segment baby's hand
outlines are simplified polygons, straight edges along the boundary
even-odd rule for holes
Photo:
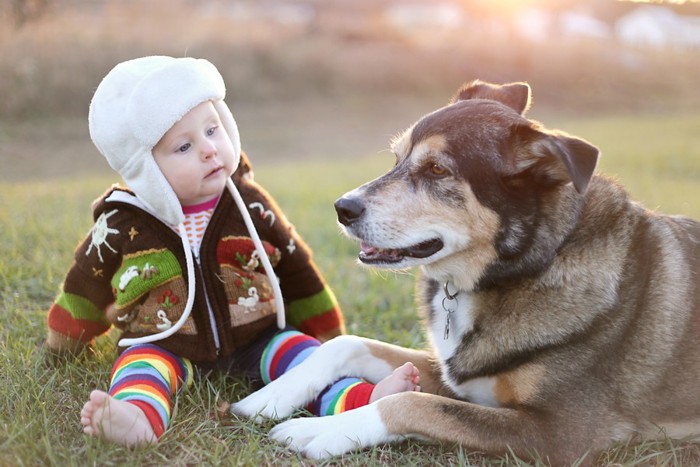
[[[85,343],[66,338],[62,341],[62,345],[57,345],[50,339],[42,341],[39,345],[43,354],[45,363],[50,366],[59,366],[64,364],[69,360],[74,358],[78,355],[82,353],[85,347]]]

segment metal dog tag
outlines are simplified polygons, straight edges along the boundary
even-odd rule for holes
[[[457,298],[458,293],[451,295],[448,290],[448,280],[444,284],[444,290],[445,296],[442,301],[442,306],[446,314],[446,319],[443,338],[446,340],[449,338],[450,325],[451,315],[457,308],[458,302]]]

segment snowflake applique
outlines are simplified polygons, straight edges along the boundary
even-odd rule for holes
[[[295,232],[294,226],[290,225],[288,229],[290,237],[289,240],[288,244],[286,248],[290,255],[294,253],[296,249],[296,246],[294,238]]]
[[[97,251],[100,262],[104,263],[100,248],[103,244],[114,253],[118,253],[107,241],[107,236],[110,234],[118,234],[119,230],[108,227],[107,219],[119,212],[116,209],[108,213],[102,213],[97,220],[91,231],[92,236],[90,245],[86,252],[86,256],[88,256],[92,250],[93,245]]]

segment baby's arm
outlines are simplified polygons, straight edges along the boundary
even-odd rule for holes
[[[107,261],[101,261],[95,250],[95,246],[89,247],[92,243],[92,235],[88,235],[76,250],[75,259],[67,273],[57,298],[48,311],[48,331],[46,345],[49,351],[55,354],[78,353],[95,337],[104,333],[111,327],[106,317],[106,309],[114,300],[110,280],[117,255],[111,254]],[[103,251],[103,257],[108,256]]]

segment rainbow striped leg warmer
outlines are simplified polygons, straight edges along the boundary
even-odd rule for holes
[[[116,399],[126,401],[135,405],[144,412],[158,438],[162,435],[169,425],[171,412],[171,396],[180,388],[191,384],[193,371],[191,361],[179,357],[161,348],[151,344],[140,344],[128,348],[119,357],[113,366],[109,394]]]
[[[261,375],[266,385],[299,364],[321,345],[319,341],[312,337],[295,330],[284,330],[274,336],[265,349],[262,356],[260,365]],[[308,408],[313,414],[320,416],[332,415],[363,406],[368,404],[374,385],[357,378],[348,377],[340,380],[325,389],[316,400],[311,403]]]

